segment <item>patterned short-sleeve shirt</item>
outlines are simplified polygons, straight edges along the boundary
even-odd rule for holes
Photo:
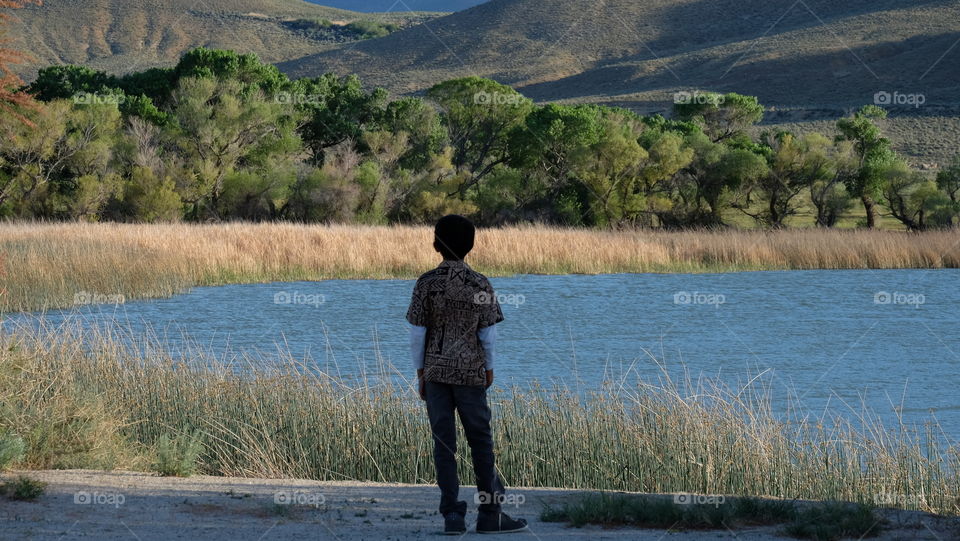
[[[410,324],[427,328],[424,363],[424,380],[433,382],[460,385],[481,386],[486,384],[485,375],[485,354],[477,334],[479,330],[503,321],[503,315],[493,290],[486,277],[470,268],[465,262],[445,260],[441,265],[421,276],[416,284],[406,318]]]

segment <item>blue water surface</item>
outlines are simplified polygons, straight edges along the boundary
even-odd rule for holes
[[[709,377],[736,388],[753,380],[751,389],[767,388],[778,412],[816,416],[829,412],[857,418],[865,406],[892,424],[899,413],[910,424],[938,423],[944,434],[955,441],[960,435],[960,359],[958,270],[867,270],[859,271],[805,271],[714,274],[643,274],[539,276],[524,275],[492,279],[507,319],[498,326],[497,379],[504,385],[561,384],[583,393],[611,382],[635,393],[637,381],[658,382],[666,372],[676,379]],[[385,367],[398,377],[411,378],[405,317],[413,280],[333,280],[329,281],[200,287],[172,298],[113,305],[92,305],[41,314],[6,315],[5,327],[36,322],[37,316],[54,325],[72,318],[89,325],[115,324],[137,335],[149,330],[175,352],[198,346],[229,361],[243,355],[273,360],[280,349],[307,360],[311,366],[350,378],[380,374]]]

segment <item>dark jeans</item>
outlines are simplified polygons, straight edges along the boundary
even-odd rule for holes
[[[459,500],[459,481],[456,456],[457,444],[454,410],[458,413],[471,451],[478,493],[481,498],[480,511],[486,513],[499,513],[504,488],[496,472],[491,427],[491,412],[486,399],[486,389],[481,386],[465,386],[426,382],[426,402],[434,443],[434,454],[438,485],[441,491],[440,514],[444,515],[455,511],[465,516],[467,503]]]

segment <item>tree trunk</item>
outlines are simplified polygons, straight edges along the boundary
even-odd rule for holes
[[[871,229],[876,228],[876,202],[869,196],[865,195],[860,198],[866,212],[867,227]]]

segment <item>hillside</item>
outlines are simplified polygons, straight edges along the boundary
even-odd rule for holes
[[[526,95],[540,101],[595,102],[620,105],[643,112],[667,111],[677,90],[701,89],[757,95],[764,104],[782,110],[769,115],[770,123],[788,123],[802,131],[807,123],[834,119],[865,103],[872,103],[877,92],[925,95],[924,107],[898,110],[889,125],[918,160],[940,158],[941,150],[926,151],[928,144],[946,148],[943,152],[956,152],[958,105],[960,93],[960,3],[940,0],[848,0],[811,0],[792,4],[757,0],[611,0],[600,4],[573,0],[495,0],[380,39],[331,50],[279,65],[294,76],[330,71],[359,73],[368,84],[384,86],[398,93],[416,93],[445,78],[472,75],[490,77],[515,86]],[[926,116],[953,133],[952,143],[943,141],[941,132],[915,132],[927,124],[915,120]]]
[[[597,4],[571,0],[494,0],[485,4],[382,39],[285,63],[283,67],[295,75],[332,68],[359,72],[372,82],[400,90],[421,90],[440,75],[451,76],[473,74],[493,77],[523,89],[526,94],[537,99],[565,99],[599,95],[612,96],[637,95],[637,101],[644,101],[650,92],[670,93],[678,88],[705,88],[751,92],[767,103],[783,105],[856,104],[880,90],[925,91],[929,101],[953,102],[960,79],[960,48],[922,78],[926,71],[960,38],[960,4],[938,0],[866,0],[797,2],[787,11],[785,4],[751,0],[614,0]]]
[[[452,12],[459,11],[482,3],[487,0],[405,0],[401,1],[393,0],[308,0],[314,3],[331,7],[361,12],[382,12],[419,11]]]
[[[333,46],[336,42],[319,40],[289,25],[295,19],[326,19],[345,22],[371,17],[352,12],[325,7],[299,0],[166,0],[162,2],[145,0],[45,0],[43,5],[12,11],[7,34],[14,48],[29,52],[36,60],[29,65],[19,66],[17,71],[28,80],[34,76],[39,66],[68,63],[82,64],[112,72],[122,73],[175,63],[184,52],[198,46],[233,49],[245,53],[255,53],[267,61],[278,62],[316,53]],[[396,23],[408,16],[393,15],[388,19]]]

